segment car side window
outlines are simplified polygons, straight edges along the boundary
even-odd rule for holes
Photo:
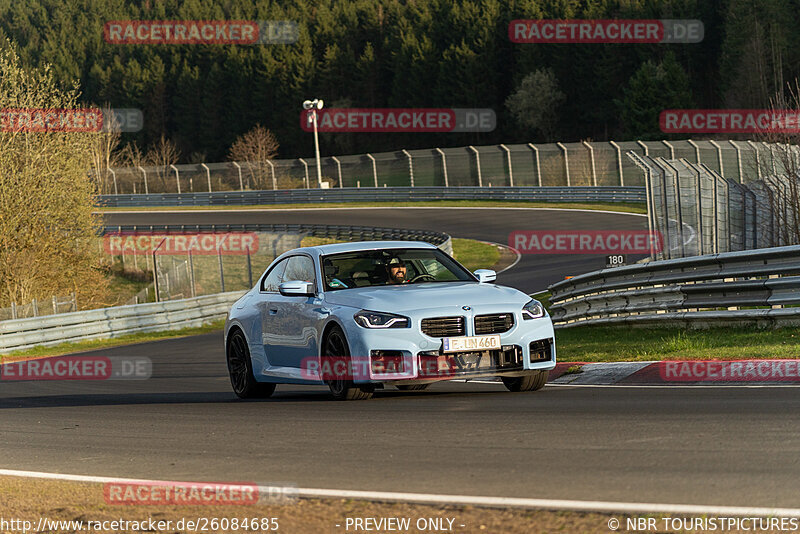
[[[287,258],[275,265],[262,280],[261,291],[268,292],[278,292],[279,288],[278,287],[288,263],[291,258]]]
[[[282,278],[282,282],[291,281],[302,281],[314,283],[315,281],[315,277],[314,262],[310,257],[302,255],[290,257]]]

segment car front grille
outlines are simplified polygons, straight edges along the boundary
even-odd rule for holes
[[[455,316],[451,317],[442,317],[426,318],[421,321],[421,328],[423,333],[432,337],[440,337],[461,336],[465,335],[465,320],[463,316]]]
[[[513,313],[503,313],[501,314],[497,314],[479,315],[474,317],[475,334],[480,335],[501,333],[509,331],[514,326],[514,317]]]

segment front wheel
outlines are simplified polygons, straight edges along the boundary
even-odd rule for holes
[[[545,371],[537,371],[533,373],[518,377],[502,377],[502,381],[508,390],[514,392],[535,391],[541,389],[546,384],[549,373],[546,369]]]
[[[273,383],[261,383],[256,381],[253,374],[252,364],[246,339],[243,333],[237,329],[230,334],[227,349],[227,363],[232,387],[236,395],[241,398],[266,398],[271,396],[277,386]]]
[[[333,396],[337,400],[366,400],[373,396],[373,388],[369,386],[356,386],[352,380],[347,380],[347,376],[328,381],[328,385]],[[333,362],[339,360],[343,360],[348,365],[350,361],[350,354],[348,345],[343,332],[339,327],[333,327],[328,333],[325,339],[323,347],[323,357],[328,359]],[[346,364],[345,368],[351,367]]]

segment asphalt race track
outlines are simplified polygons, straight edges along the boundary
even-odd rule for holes
[[[478,239],[508,245],[509,233],[519,230],[647,230],[647,217],[628,214],[567,210],[488,208],[364,208],[356,209],[244,210],[238,211],[227,210],[205,211],[141,212],[137,213],[109,212],[104,216],[106,225],[196,224],[245,224],[266,223],[289,224],[296,223],[345,225],[434,230],[445,232],[454,237]],[[498,283],[511,286],[530,293],[541,290],[565,277],[603,268],[605,264],[605,255],[551,255],[523,254],[519,263],[499,276]],[[632,261],[644,257],[631,255],[627,260]]]
[[[96,351],[105,356],[148,356],[153,362],[154,377],[144,381],[0,382],[0,468],[138,478],[295,484],[301,487],[652,503],[795,507],[800,497],[800,438],[796,432],[800,419],[800,397],[793,387],[585,387],[548,385],[539,393],[510,393],[497,383],[441,383],[424,392],[379,391],[372,401],[334,403],[324,387],[280,386],[272,399],[246,402],[235,399],[227,377],[221,332]],[[476,209],[399,209],[297,210],[231,212],[118,213],[105,216],[108,224],[173,224],[266,222],[301,222],[437,229],[454,235],[504,243],[514,229],[643,229],[644,217],[571,211]],[[519,263],[501,275],[500,282],[531,292],[569,275],[603,267],[603,257],[524,255]]]
[[[3,383],[0,404],[2,468],[142,478],[296,484],[301,487],[634,502],[796,507],[800,493],[800,439],[796,431],[800,420],[800,397],[796,388],[604,387],[548,386],[536,393],[509,393],[500,385],[476,383],[441,383],[424,392],[383,391],[367,402],[334,402],[324,387],[279,386],[272,400],[237,401],[230,390],[219,333],[98,351],[107,356],[149,356],[154,362],[154,378],[145,381]]]

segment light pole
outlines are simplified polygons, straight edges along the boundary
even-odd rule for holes
[[[320,154],[318,136],[318,129],[317,110],[321,110],[323,107],[323,99],[315,99],[313,100],[307,100],[303,102],[303,108],[306,110],[311,110],[311,115],[313,124],[316,159],[316,163],[318,184],[318,188],[322,188]]]

